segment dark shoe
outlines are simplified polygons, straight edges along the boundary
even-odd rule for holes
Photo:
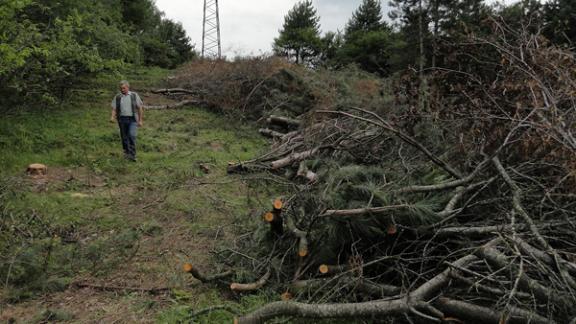
[[[128,154],[125,154],[124,157],[125,159],[133,162],[137,162],[137,161],[136,157],[132,156]]]

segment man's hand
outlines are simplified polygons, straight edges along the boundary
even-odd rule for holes
[[[137,124],[138,126],[139,127],[143,127],[143,121],[141,120],[140,121],[139,120]]]
[[[111,123],[115,123],[116,122],[116,118],[112,116],[109,121]]]

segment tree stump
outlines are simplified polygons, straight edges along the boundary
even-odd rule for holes
[[[27,168],[27,174],[31,176],[42,176],[47,174],[47,166],[43,164],[35,163],[34,164],[30,164]]]

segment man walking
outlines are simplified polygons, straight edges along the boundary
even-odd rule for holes
[[[136,141],[137,127],[143,126],[143,103],[138,94],[129,90],[130,85],[129,85],[128,81],[120,81],[120,93],[116,95],[112,102],[112,111],[110,121],[113,122],[117,121],[119,126],[123,149],[126,158],[132,161],[136,162]]]

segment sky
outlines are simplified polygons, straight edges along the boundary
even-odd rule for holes
[[[222,50],[224,56],[231,58],[238,56],[248,56],[261,55],[272,51],[272,43],[282,26],[285,16],[298,0],[219,0]],[[202,25],[204,0],[156,0],[156,5],[168,18],[182,23],[197,50],[200,51],[202,46]],[[362,0],[312,0],[320,18],[320,23],[322,32],[342,30]],[[382,1],[384,14],[386,16],[389,9],[386,1]]]

